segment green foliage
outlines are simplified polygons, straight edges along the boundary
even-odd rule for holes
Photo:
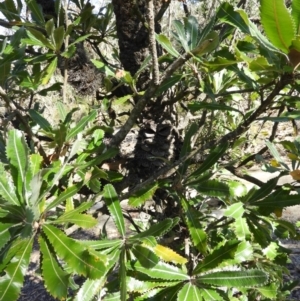
[[[25,1],[33,20],[24,22],[20,15],[22,1],[5,0],[0,5],[0,10],[14,31],[8,38],[1,37],[0,80],[0,97],[12,111],[9,121],[19,121],[18,129],[4,125],[1,129],[0,153],[0,300],[17,300],[29,265],[30,255],[37,241],[41,262],[41,275],[50,294],[60,300],[92,300],[99,295],[104,300],[282,300],[294,286],[283,285],[283,275],[287,273],[288,251],[280,245],[279,238],[299,238],[295,224],[279,219],[284,207],[300,204],[299,191],[295,183],[278,186],[278,178],[289,173],[296,182],[300,180],[300,143],[298,138],[293,141],[281,141],[279,145],[287,151],[292,164],[287,164],[274,143],[269,141],[266,145],[274,159],[264,163],[264,168],[269,172],[280,171],[279,175],[256,188],[248,190],[235,179],[226,178],[225,169],[243,178],[240,168],[253,159],[256,154],[243,152],[243,145],[248,142],[247,131],[256,121],[293,122],[299,118],[299,97],[294,95],[300,88],[295,76],[299,46],[299,3],[293,0],[291,13],[281,1],[261,1],[260,18],[266,37],[244,11],[224,1],[208,24],[201,24],[195,16],[188,16],[180,20],[173,20],[171,38],[165,32],[155,35],[156,40],[166,53],[157,58],[160,81],[155,84],[149,75],[152,71],[151,54],[143,61],[135,75],[110,62],[100,53],[99,58],[90,60],[98,70],[105,75],[103,89],[105,96],[101,106],[108,110],[113,105],[123,108],[134,99],[134,106],[125,122],[107,120],[100,106],[94,105],[75,122],[75,113],[78,109],[67,109],[66,104],[55,100],[60,120],[56,125],[36,105],[20,110],[24,100],[32,100],[66,88],[66,83],[52,82],[57,70],[76,55],[77,46],[88,41],[94,47],[102,43],[112,47],[117,62],[115,23],[112,19],[113,7],[111,3],[96,15],[88,1],[71,1],[77,8],[67,26],[61,1],[55,1],[56,17],[45,16],[36,1]],[[122,155],[111,141],[124,131],[129,131],[142,114],[143,102],[147,118],[153,113],[146,108],[166,104],[176,111],[177,117],[191,118],[183,128],[172,128],[172,135],[184,136],[176,157],[179,161],[163,158],[166,167],[125,193],[116,183],[128,174],[105,169],[104,165],[118,160]],[[68,230],[73,227],[86,229],[98,226],[96,207],[100,204],[109,213],[117,231],[117,238],[105,237],[105,230],[92,240],[77,239],[69,235]],[[160,200],[163,208],[161,213],[155,212],[147,225],[139,227],[128,212],[124,210],[122,202],[128,199],[128,207],[137,211],[149,200],[154,200],[158,206],[157,196],[163,191],[164,195]],[[279,106],[281,110],[277,116],[260,117],[271,108],[275,111]],[[120,97],[110,97],[121,86],[127,92]],[[210,208],[209,203],[211,199],[219,201],[220,208]],[[141,88],[139,84],[145,73],[149,81]],[[131,232],[126,222],[128,218],[136,230]],[[114,126],[115,122],[122,123],[118,132]],[[80,284],[73,283],[80,276]],[[149,129],[157,134],[155,127]]]

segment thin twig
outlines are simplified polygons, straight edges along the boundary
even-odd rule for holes
[[[159,85],[159,68],[157,55],[157,51],[155,35],[155,30],[154,13],[154,9],[153,0],[149,0],[148,3],[148,11],[147,15],[149,27],[148,29],[149,31],[149,37],[150,51],[152,56],[153,70],[153,81],[154,85]]]
[[[64,63],[64,75],[63,94],[63,103],[67,104],[67,92],[68,74],[68,60],[69,59],[65,58]],[[65,16],[65,20],[66,28],[67,28],[69,24],[68,13],[68,0],[65,0],[64,4]],[[66,35],[64,43],[65,47],[66,51],[69,45],[69,35]]]
[[[45,164],[49,166],[50,162],[40,142],[34,135],[32,131],[30,126],[29,126],[27,121],[17,108],[14,105],[12,101],[3,89],[4,88],[0,87],[0,96],[4,101],[7,107],[8,107],[17,114],[16,115],[16,116],[23,125],[26,133],[27,133],[28,137],[32,140],[35,146],[36,146],[39,153],[43,158]]]

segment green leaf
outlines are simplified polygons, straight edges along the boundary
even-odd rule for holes
[[[278,251],[279,245],[277,243],[273,242],[271,242],[266,248],[262,250],[263,253],[266,257],[267,258],[272,261],[274,261],[274,259],[281,253],[279,252]]]
[[[121,251],[119,263],[120,267],[119,270],[120,288],[120,301],[126,301],[127,299],[127,289],[126,278],[127,274],[126,263],[126,251],[124,247]]]
[[[34,236],[30,237],[31,238],[20,240],[14,242],[19,245],[16,253],[13,254],[13,257],[6,266],[0,278],[0,301],[14,301],[18,299],[27,269],[30,260],[30,256],[33,244],[33,240]]]
[[[132,249],[132,251],[136,258],[139,262],[144,268],[148,269],[152,268],[158,264],[159,260],[158,256],[151,250],[150,249],[139,245],[135,245]]]
[[[64,26],[61,26],[57,28],[54,31],[54,39],[56,47],[56,51],[60,51],[61,48],[63,44],[65,36],[65,31]]]
[[[109,211],[115,223],[118,230],[122,237],[125,237],[126,232],[125,227],[124,216],[123,218],[122,210],[120,205],[120,201],[118,200],[118,196],[114,188],[111,184],[108,184],[104,186],[103,192],[103,196]]]
[[[190,186],[194,188],[199,192],[202,194],[209,196],[220,197],[225,197],[230,195],[228,185],[217,180],[208,180],[205,182],[203,182],[197,185],[191,185],[189,182],[189,186]]]
[[[252,195],[247,201],[250,204],[254,202],[256,202],[262,199],[270,194],[276,186],[279,178],[280,176],[273,178],[268,181],[265,183],[257,190]]]
[[[16,188],[15,188],[11,178],[9,177],[2,164],[0,164],[0,195],[8,202],[13,205],[20,205],[20,203],[16,194]]]
[[[269,298],[269,300],[276,300],[277,294],[279,290],[279,289],[276,283],[272,283],[266,286],[256,288],[264,297]],[[297,1],[292,1],[295,2]]]
[[[186,30],[187,40],[188,38],[189,49],[194,49],[197,45],[199,41],[199,34],[200,36],[199,28],[199,24],[195,16],[188,16],[188,17],[184,19],[185,26]]]
[[[190,277],[186,274],[186,272],[173,265],[167,264],[168,263],[159,262],[151,268],[145,268],[138,262],[137,262],[133,265],[129,262],[126,267],[130,270],[135,270],[145,274],[151,278],[160,279],[171,281],[173,281],[180,280],[185,281],[189,280]]]
[[[35,20],[37,20],[40,24],[44,24],[45,23],[44,16],[43,12],[41,11],[40,6],[37,5],[36,0],[25,0],[26,3],[30,11],[33,15]]]
[[[225,245],[220,247],[217,249],[213,250],[213,252],[205,257],[201,263],[200,261],[193,271],[193,275],[196,275],[205,271],[213,269],[217,267],[223,262],[229,259],[233,259],[239,243],[239,241],[235,240],[231,240],[233,241],[227,241]]]
[[[242,217],[245,211],[244,206],[244,205],[241,201],[230,206],[225,210],[224,215],[224,216],[231,217],[235,219],[238,219]]]
[[[250,242],[244,240],[239,244],[237,249],[235,253],[235,261],[240,263],[242,262],[249,261],[253,260],[253,248]]]
[[[27,203],[28,198],[31,194],[30,189],[30,182],[32,177],[31,170],[29,167],[29,163],[28,156],[29,151],[28,146],[21,131],[15,130],[10,130],[8,134],[8,138],[6,150],[9,161],[12,177],[17,190],[17,193],[20,203]]]
[[[3,248],[10,239],[11,237],[11,227],[15,226],[13,225],[15,224],[5,223],[0,223],[0,251]]]
[[[268,141],[265,141],[265,143],[275,160],[287,170],[289,170],[289,167],[288,166],[281,157],[275,146],[272,142]]]
[[[235,111],[241,114],[241,115],[245,115],[242,112],[237,109],[230,106],[224,105],[226,104],[212,103],[208,103],[202,102],[196,101],[198,102],[195,102],[188,104],[188,108],[193,112],[195,112],[202,109],[217,111],[217,110],[224,111]]]
[[[183,198],[181,198],[181,204],[185,212],[185,220],[194,245],[199,251],[205,254],[207,251],[207,235],[203,229],[202,225],[199,221],[199,214],[194,208],[189,205],[187,201]]]
[[[227,151],[228,147],[228,143],[224,143],[224,144],[218,146],[212,150],[206,159],[200,166],[199,168],[190,175],[189,179],[197,176],[200,175],[206,171],[214,165],[223,154]]]
[[[52,222],[52,224],[60,223],[65,224],[63,223],[68,223],[75,224],[85,229],[95,227],[93,226],[97,225],[98,221],[90,215],[75,213],[73,211],[69,211]]]
[[[261,201],[253,202],[251,205],[257,206],[261,208],[283,208],[300,204],[300,200],[299,195],[291,195],[283,196],[282,200],[281,198],[280,200],[277,195],[270,195],[270,196]]]
[[[292,3],[292,11],[291,15],[292,15],[295,26],[296,31],[296,35],[299,35],[300,27],[300,2],[296,0],[293,0]]]
[[[181,74],[176,74],[172,76],[163,81],[158,88],[156,92],[156,95],[160,95],[167,90],[172,87],[178,82],[182,79],[183,75]]]
[[[193,122],[189,127],[185,135],[183,144],[181,150],[180,154],[180,158],[181,158],[191,151],[191,145],[192,141],[191,140],[192,138],[196,133],[199,129],[199,127],[197,123]],[[181,176],[183,176],[187,170],[190,164],[190,160],[186,160],[179,168],[178,171]]]
[[[48,65],[43,71],[42,82],[43,86],[44,85],[48,84],[49,81],[56,70],[57,66],[58,59],[56,56]]]
[[[80,242],[81,244],[94,249],[96,250],[100,250],[112,248],[112,249],[119,248],[123,245],[123,241],[119,239],[112,240],[104,239],[102,240],[90,240],[92,241],[80,240]]]
[[[33,120],[35,122],[45,131],[47,132],[51,132],[52,127],[51,126],[47,119],[46,119],[35,110],[31,109],[29,109],[28,112],[30,116]]]
[[[197,301],[201,301],[202,299],[202,294],[199,288],[191,283],[191,282],[187,283],[186,283],[180,291],[179,291],[177,300],[180,301],[191,301],[189,300]]]
[[[174,36],[181,45],[185,51],[185,52],[189,52],[188,51],[192,49],[190,49],[188,43],[188,38],[186,34],[186,32],[184,26],[181,21],[177,20],[174,20],[172,23],[173,26],[175,30],[173,33]]]
[[[53,255],[48,245],[44,239],[40,235],[39,240],[40,248],[43,255],[42,264],[42,273],[44,282],[47,289],[55,298],[62,299],[66,299],[68,291],[68,287],[70,275],[61,268],[56,259]]]
[[[252,270],[240,271],[225,271],[215,272],[201,276],[197,277],[197,282],[207,284],[218,286],[226,286],[231,288],[234,287],[247,287],[260,286],[266,283],[268,279],[268,277],[266,273],[260,270],[256,270]]]
[[[261,22],[263,26],[265,32],[270,41],[279,49],[285,53],[288,53],[293,39],[295,39],[296,34],[295,29],[295,25],[291,16],[289,12],[284,3],[284,0],[261,0],[260,3],[261,3],[260,10]]]
[[[158,188],[159,187],[159,183],[157,182],[155,182],[148,186],[147,186],[133,194],[129,199],[129,205],[135,207],[141,206],[143,204],[148,200],[152,198],[155,192]]]
[[[82,183],[78,183],[74,185],[69,187],[64,191],[54,200],[46,207],[45,211],[48,211],[53,208],[57,206],[61,203],[63,202],[77,193],[81,188],[83,184]]]
[[[104,285],[105,285],[106,277],[101,277],[98,279],[93,280],[91,279],[87,279],[81,286],[75,297],[74,301],[89,301],[93,300],[94,296],[99,293],[99,292]]]
[[[78,134],[83,131],[86,126],[89,122],[91,122],[95,119],[97,114],[95,110],[92,110],[89,114],[88,116],[84,117],[77,123],[75,127],[68,131],[67,135],[66,140],[69,141],[73,138]]]
[[[36,46],[39,46],[48,48],[54,51],[55,51],[55,46],[51,44],[47,38],[39,31],[32,28],[28,28],[27,30],[27,34],[29,38],[30,39],[22,39],[22,43],[25,44]]]
[[[235,226],[235,231],[237,238],[241,239],[242,240],[247,238],[248,236],[249,238],[250,232],[248,226],[248,225],[245,218],[239,217],[241,218],[236,218],[233,224],[234,228]]]
[[[201,291],[203,298],[204,301],[222,301],[225,299],[214,289],[210,289],[202,288]]]
[[[169,40],[165,35],[161,34],[157,35],[156,34],[156,39],[158,42],[167,52],[175,57],[178,57],[180,55],[176,49],[174,48]]]
[[[170,231],[171,228],[175,226],[178,222],[179,220],[178,218],[173,220],[169,218],[167,218],[162,221],[154,224],[148,229],[144,231],[129,238],[129,242],[131,240],[146,238],[150,236],[158,237],[163,235]]]
[[[105,255],[101,255],[90,254],[88,250],[82,245],[78,242],[72,239],[67,237],[63,232],[56,228],[50,225],[44,224],[42,227],[42,229],[46,235],[56,253],[60,257],[66,262],[73,272],[82,275],[91,279],[101,278],[106,272],[106,265],[107,259]]]

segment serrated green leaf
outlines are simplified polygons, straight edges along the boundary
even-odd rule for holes
[[[97,256],[94,254],[90,254],[88,250],[82,245],[78,242],[66,236],[63,232],[56,228],[50,225],[44,224],[42,228],[53,248],[60,257],[67,263],[71,270],[80,275],[83,275],[92,279],[101,278],[106,272],[106,265],[107,259],[105,255]]]
[[[38,5],[37,6],[36,0],[25,0],[25,1],[27,5],[34,17],[40,24],[44,24],[45,22],[43,13]]]
[[[150,249],[139,245],[135,245],[132,249],[132,251],[135,256],[141,265],[142,266],[145,268],[149,269],[154,267],[155,266],[156,266],[159,261],[159,259],[157,255],[151,250]]]
[[[118,239],[112,240],[104,239],[102,240],[92,241],[80,240],[80,243],[88,247],[98,250],[106,249],[111,248],[119,248],[123,245],[123,241]]]
[[[148,268],[144,268],[139,262],[137,262],[133,265],[130,263],[127,264],[127,268],[131,270],[133,269],[145,274],[151,278],[160,279],[171,281],[173,281],[180,280],[185,281],[189,280],[190,277],[186,274],[186,272],[179,268],[175,266],[166,263],[160,262],[159,261],[156,265],[149,269]]]
[[[253,259],[253,248],[249,241],[242,241],[238,246],[238,247],[235,253],[235,260],[238,262],[242,262],[249,261]]]
[[[232,224],[235,229],[235,231],[237,238],[242,240],[247,238],[250,234],[249,228],[245,218],[239,217],[241,218],[236,218],[233,224]]]
[[[279,290],[279,288],[277,284],[276,283],[272,283],[266,286],[256,288],[263,296],[270,299],[271,300],[276,300],[277,294]],[[295,2],[294,0],[293,2]]]
[[[281,176],[279,176],[269,180],[265,183],[257,190],[254,193],[247,202],[250,204],[254,202],[256,202],[268,196],[273,190],[276,186],[279,178]]]
[[[300,29],[300,2],[295,0],[293,1],[292,2],[292,10],[291,14],[293,18],[294,23],[295,25],[296,33],[298,36]]]
[[[150,185],[138,191],[131,196],[130,195],[129,201],[129,205],[135,207],[137,207],[143,204],[148,200],[152,198],[155,192],[158,188],[159,187],[159,183],[157,182],[155,182]]]
[[[191,151],[191,140],[192,138],[196,133],[199,128],[198,124],[195,122],[193,122],[189,127],[185,135],[183,143],[180,154],[180,158],[181,158]],[[187,169],[190,164],[190,160],[186,160],[179,168],[178,171],[181,176],[183,176],[185,173]]]
[[[23,135],[21,131],[13,129],[9,131],[8,135],[8,139],[6,148],[7,156],[9,160],[11,171],[12,177],[17,190],[17,193],[20,203],[26,203],[28,198],[30,195],[30,182],[32,177],[31,170],[29,167],[29,162],[28,158],[29,152],[28,146]]]
[[[28,112],[30,116],[43,130],[47,132],[51,132],[52,127],[51,126],[47,119],[46,119],[35,110],[31,109],[29,109]]]
[[[224,215],[228,217],[233,217],[231,218],[237,219],[241,218],[243,216],[245,209],[244,210],[244,205],[241,201],[230,206],[225,210]]]
[[[48,84],[49,81],[56,70],[58,60],[56,56],[48,65],[43,71],[42,84],[44,85]]]
[[[271,242],[267,247],[262,250],[263,254],[270,260],[273,261],[279,254],[280,253],[276,250],[278,250],[279,246],[277,243],[273,242]]]
[[[16,188],[15,188],[11,178],[8,175],[4,169],[4,167],[1,163],[0,165],[0,194],[3,198],[4,199],[11,204],[16,206],[20,205],[20,203],[16,194]]]
[[[202,225],[200,224],[198,216],[199,214],[194,208],[190,206],[186,200],[182,198],[181,201],[182,206],[185,212],[185,220],[187,224],[189,233],[190,233],[194,246],[201,252],[205,254],[207,251],[207,235],[203,229]]]
[[[27,30],[27,34],[29,38],[30,39],[22,39],[22,43],[26,45],[26,44],[30,45],[39,46],[51,49],[51,50],[55,51],[55,46],[51,44],[47,38],[39,31],[29,27]]]
[[[199,28],[199,24],[195,16],[188,16],[188,17],[184,19],[185,26],[186,30],[186,35],[188,40],[189,48],[190,49],[194,49],[197,45],[199,41],[199,37],[200,33]]]
[[[91,279],[87,279],[81,286],[75,297],[74,301],[91,301],[104,285],[106,280],[106,277],[101,277],[98,279],[93,280]]]
[[[173,219],[167,218],[162,221],[152,225],[151,226],[150,228],[144,231],[129,238],[129,242],[131,240],[146,238],[149,236],[153,236],[156,237],[161,236],[165,234],[170,231],[171,228],[175,226],[178,222],[178,219]]]
[[[61,48],[63,44],[65,36],[65,31],[64,26],[61,26],[57,28],[54,31],[54,38],[56,49],[56,51],[60,51]]]
[[[237,109],[227,105],[218,103],[212,103],[198,102],[199,101],[188,104],[188,108],[193,112],[203,109],[215,111],[219,110],[220,111],[235,111],[241,114],[241,115],[245,115],[242,112]]]
[[[40,171],[42,165],[43,159],[43,157],[41,155],[37,154],[31,154],[30,157],[30,166],[32,173],[33,177],[34,176]]]
[[[175,264],[183,264],[187,263],[187,259],[178,254],[171,249],[167,247],[163,246],[159,244],[154,245],[156,246],[150,247],[150,248],[158,257],[164,261],[168,262],[172,262]]]
[[[260,12],[261,22],[263,26],[264,30],[266,34],[269,39],[274,45],[285,53],[288,53],[293,39],[295,38],[295,25],[289,12],[285,5],[283,0],[260,0]]]
[[[68,141],[73,138],[79,133],[82,132],[88,123],[93,121],[96,117],[97,114],[95,110],[92,110],[89,114],[89,115],[82,118],[76,125],[76,126],[69,131],[68,132],[66,138],[67,142]]]
[[[263,208],[283,208],[300,204],[300,200],[299,195],[289,195],[285,196],[281,199],[278,199],[277,195],[270,195],[270,196],[261,201],[253,202],[251,205],[257,206]]]
[[[207,255],[203,260],[202,262],[199,262],[193,271],[193,275],[196,275],[200,273],[217,267],[224,261],[234,258],[239,242],[240,241],[234,240],[230,241],[227,241],[225,245],[220,247],[217,249],[213,250],[211,254]]]
[[[190,283],[186,283],[180,291],[179,291],[177,300],[180,301],[191,301],[189,300],[197,301],[201,301],[202,299],[202,295],[200,289],[196,286],[189,282]]]
[[[71,215],[69,210],[67,213],[59,217],[59,218],[52,222],[52,224],[59,224],[70,223],[75,224],[79,226],[84,229],[86,229],[94,227],[96,224],[97,226],[98,221],[90,215],[75,213],[73,211]]]
[[[115,223],[118,230],[122,237],[125,237],[126,232],[125,227],[124,216],[123,218],[122,210],[120,205],[120,201],[118,200],[118,196],[114,188],[111,184],[108,184],[104,186],[103,192],[103,196],[109,211]]]
[[[172,87],[178,82],[182,79],[183,75],[181,74],[176,74],[174,75],[173,75],[168,78],[161,83],[156,92],[156,95],[160,95],[167,90]]]
[[[203,288],[202,287],[201,291],[204,301],[223,301],[224,299],[216,290]]]
[[[33,244],[33,240],[34,236],[20,241],[20,244],[17,252],[13,255],[13,259],[9,262],[5,268],[4,273],[0,278],[0,301],[8,301],[6,300],[14,301],[18,299],[20,292],[21,288],[23,285],[24,277],[30,260],[30,256]]]
[[[10,233],[11,229],[10,228],[15,225],[14,224],[6,223],[0,223],[0,251],[3,248],[10,239],[11,238],[11,234]]]
[[[59,194],[59,196],[55,199],[46,207],[45,211],[49,211],[51,209],[55,207],[69,198],[76,194],[81,188],[83,184],[84,183],[78,183],[74,185],[67,188],[66,190]]]
[[[226,286],[231,288],[234,287],[247,287],[260,286],[266,283],[268,279],[268,275],[264,271],[258,270],[254,270],[236,271],[223,271],[210,273],[202,276],[197,277],[197,281],[201,283],[213,285],[218,286]]]
[[[280,165],[281,165],[287,170],[289,170],[289,167],[288,166],[281,157],[275,146],[272,142],[268,141],[265,141],[266,146],[270,149],[269,150],[276,161],[280,163]]]
[[[219,197],[225,197],[229,196],[229,189],[228,185],[217,180],[209,180],[197,185],[189,185],[194,188],[200,193],[208,196]]]
[[[175,32],[173,32],[173,35],[181,45],[185,51],[186,52],[190,51],[191,49],[190,47],[189,49],[188,41],[186,33],[184,26],[181,21],[177,20],[174,20],[172,23],[173,26],[175,30]],[[169,53],[171,54],[170,51]]]
[[[223,144],[218,146],[212,150],[206,159],[200,166],[197,170],[192,173],[189,178],[195,177],[200,175],[206,171],[214,165],[218,160],[226,151],[228,148],[228,144],[226,143]]]
[[[41,251],[43,255],[42,266],[42,273],[46,288],[50,292],[53,297],[60,299],[66,299],[68,291],[68,287],[70,275],[61,268],[52,253],[48,245],[44,239],[40,235],[39,242]]]
[[[175,57],[178,57],[180,55],[176,49],[174,48],[169,40],[165,35],[161,34],[157,35],[156,34],[156,39],[158,42],[167,52]]]

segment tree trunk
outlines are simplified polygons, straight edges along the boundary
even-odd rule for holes
[[[162,104],[162,96],[155,99],[146,107],[139,120],[139,129],[135,129],[129,134],[121,145],[121,149],[122,155],[128,158],[127,163],[127,180],[123,188],[129,183],[134,186],[136,184],[147,179],[169,162],[171,162],[178,158],[181,141],[174,125],[175,121],[172,107],[167,107]],[[144,20],[147,20],[147,0],[112,0],[116,17],[116,22],[120,53],[120,59],[125,70],[129,71],[133,75],[136,73],[145,59],[149,54],[149,34],[148,30],[144,25]],[[149,70],[139,78],[138,84],[138,88],[145,90],[150,80],[150,72]],[[160,9],[163,1],[159,0],[154,0],[155,16]],[[160,32],[160,26],[157,21],[155,27],[156,32]]]

